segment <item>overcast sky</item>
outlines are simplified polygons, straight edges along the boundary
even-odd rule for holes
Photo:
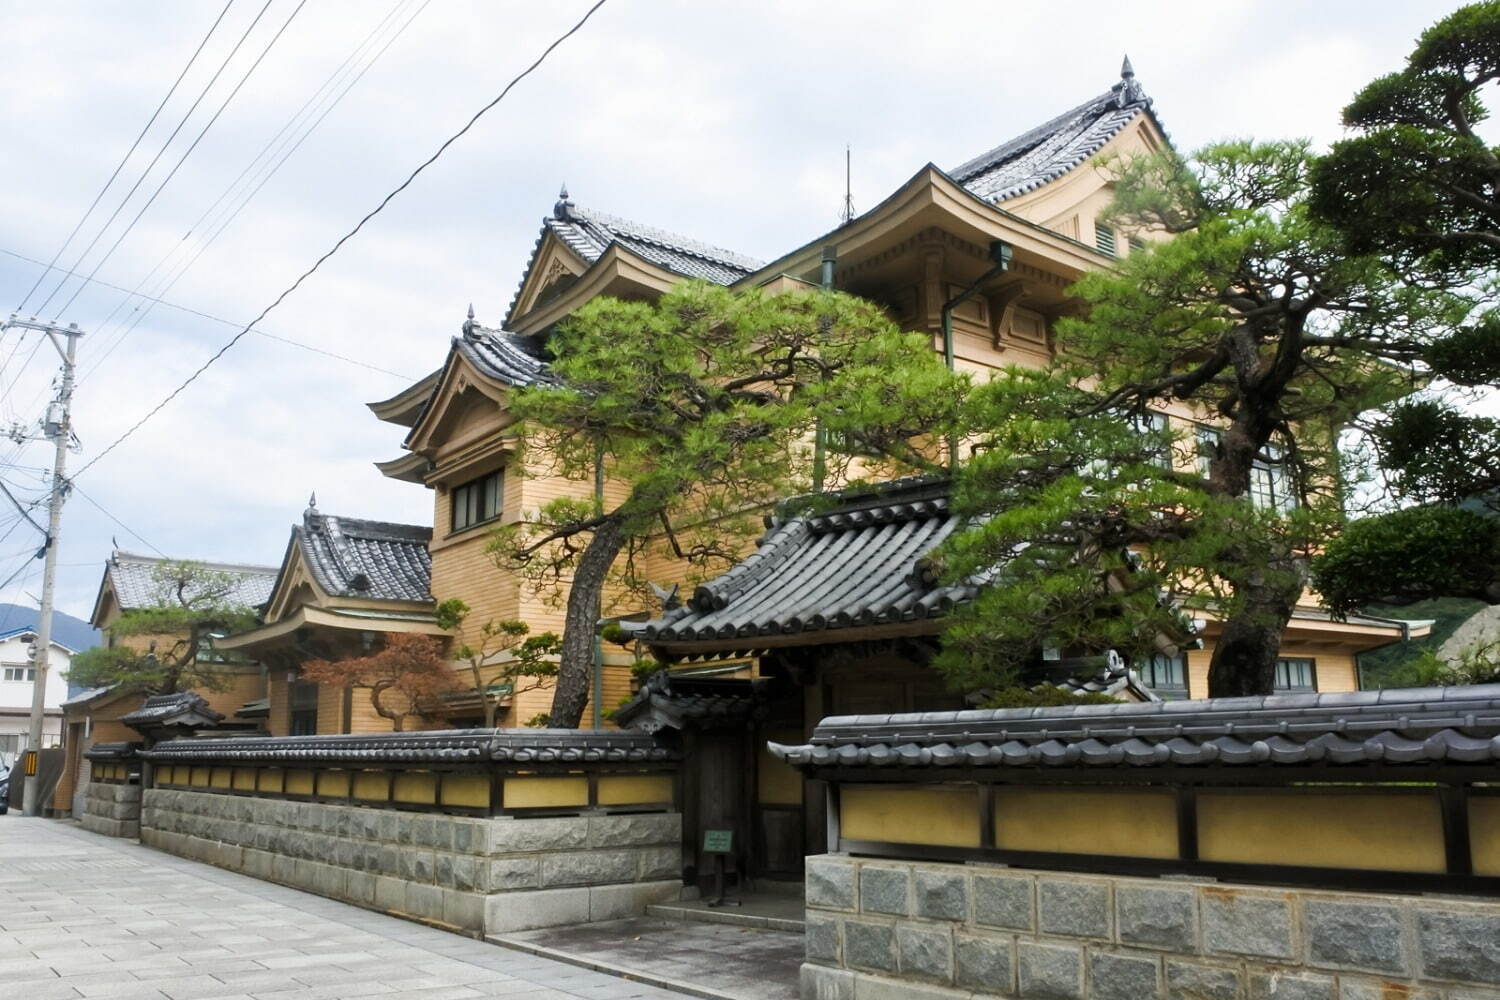
[[[116,451],[83,474],[77,486],[130,530],[75,493],[65,509],[58,608],[87,618],[111,543],[191,558],[277,564],[311,491],[326,512],[430,524],[429,492],[382,478],[370,463],[398,456],[403,429],[379,422],[364,408],[438,366],[471,301],[481,322],[499,323],[562,181],[576,202],[769,259],[834,225],[843,193],[843,145],[852,146],[855,208],[869,208],[928,161],[948,168],[1110,87],[1126,52],[1179,148],[1230,136],[1337,138],[1339,108],[1364,81],[1398,67],[1418,32],[1457,5],[1422,1],[958,3],[613,0],[270,317],[264,330],[398,374],[392,375],[251,334]],[[307,0],[177,173],[96,275],[103,282],[151,291],[215,231],[212,207],[305,102],[375,33],[337,82],[370,68],[163,297],[178,306],[245,323],[587,8],[585,1]],[[42,269],[13,255],[49,261],[118,163],[223,7],[221,0],[143,2],[0,2],[7,60],[0,86],[0,311],[20,305]],[[59,313],[80,283],[70,280],[41,314],[83,327],[75,418],[83,449],[69,461],[77,470],[201,364],[235,331],[229,325],[162,305],[146,313],[120,291],[93,284]],[[235,0],[174,97],[59,263],[71,268],[268,0]],[[298,0],[270,0],[258,25],[80,269],[90,272],[298,5]],[[0,337],[0,421],[33,421],[43,410],[57,362],[50,346],[12,331]],[[0,476],[26,499],[39,497],[51,447],[0,443]],[[38,537],[24,524],[0,541],[0,581],[22,566]],[[34,605],[42,568],[36,559],[0,600]],[[26,307],[34,312],[58,280],[51,275]]]

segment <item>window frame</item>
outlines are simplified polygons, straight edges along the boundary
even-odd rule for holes
[[[458,533],[499,520],[503,514],[504,494],[503,482],[505,469],[502,467],[453,487],[449,491],[450,534]],[[486,502],[489,498],[487,487],[493,482],[493,511],[486,515]],[[460,525],[459,518],[461,505],[467,519]]]
[[[1101,253],[1112,258],[1119,258],[1118,246],[1118,235],[1113,227],[1096,220],[1094,224],[1095,236],[1095,248]]]
[[[1277,658],[1273,682],[1273,692],[1301,693],[1318,691],[1316,658],[1307,656],[1283,656]],[[1291,685],[1293,665],[1297,665],[1298,673],[1301,673],[1304,666],[1308,685]],[[1283,685],[1282,680],[1284,668],[1287,683]]]
[[[28,664],[4,664],[0,678],[9,683],[35,683],[35,666]],[[10,676],[14,672],[20,676]]]
[[[1189,697],[1187,657],[1182,652],[1172,656],[1162,653],[1153,653],[1142,661],[1136,671],[1148,687],[1165,701],[1176,700],[1185,700]],[[1181,683],[1162,683],[1158,681],[1159,673],[1163,669],[1176,674]]]

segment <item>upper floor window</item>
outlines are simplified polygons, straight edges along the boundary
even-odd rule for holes
[[[1146,247],[1144,240],[1138,236],[1133,235],[1128,238],[1128,243],[1131,253],[1135,253],[1144,251]]]
[[[1188,691],[1184,655],[1180,654],[1170,656],[1157,652],[1141,664],[1138,671],[1146,685],[1164,700],[1180,700],[1188,697]]]
[[[451,491],[452,509],[452,530],[457,531],[498,518],[501,511],[503,469],[456,487]]]
[[[1255,506],[1262,509],[1286,512],[1296,508],[1298,504],[1290,470],[1282,459],[1283,453],[1276,445],[1268,444],[1264,449],[1267,459],[1257,459],[1251,464],[1250,499]],[[1199,426],[1196,432],[1198,473],[1206,478],[1210,473],[1210,464],[1217,451],[1223,434],[1217,428]]]
[[[35,667],[24,665],[6,665],[3,669],[3,677],[4,681],[27,682],[35,681]]]
[[[1132,413],[1129,418],[1132,429],[1139,435],[1152,437],[1157,439],[1151,443],[1154,450],[1149,459],[1150,463],[1166,469],[1171,469],[1173,462],[1170,443],[1166,436],[1169,430],[1169,419],[1166,414],[1153,411]]]
[[[1112,227],[1096,221],[1095,228],[1096,247],[1101,252],[1112,257],[1117,255],[1117,247],[1116,234]]]
[[[1278,658],[1275,670],[1274,689],[1278,691],[1316,691],[1316,675],[1315,660],[1311,658]]]

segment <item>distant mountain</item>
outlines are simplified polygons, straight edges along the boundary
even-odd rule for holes
[[[102,640],[101,633],[90,626],[88,622],[63,612],[53,612],[53,640],[77,652],[98,645]],[[0,603],[0,633],[23,627],[35,627],[39,619],[36,608],[8,603]]]

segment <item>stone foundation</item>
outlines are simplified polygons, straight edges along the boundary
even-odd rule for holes
[[[90,781],[82,789],[83,810],[80,818],[82,827],[92,832],[115,837],[139,838],[141,829],[142,787],[136,784]]]
[[[169,852],[356,904],[455,927],[474,934],[495,933],[639,915],[647,904],[678,899],[681,886],[681,819],[679,813],[591,814],[549,818],[471,817],[325,803],[154,788],[145,792],[141,829],[142,842]]]
[[[1500,1000],[1500,901],[1252,887],[1211,882],[1033,872],[993,865],[890,861],[827,855],[807,859],[806,962],[801,969],[804,1000],[954,1000],[972,997],[1011,997],[1069,1000]]]

